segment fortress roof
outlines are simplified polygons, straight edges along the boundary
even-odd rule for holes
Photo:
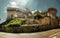
[[[8,11],[18,11],[19,12],[20,11],[19,8],[8,7],[7,10]]]

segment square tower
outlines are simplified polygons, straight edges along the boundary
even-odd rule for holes
[[[7,10],[7,15],[8,13],[7,19],[12,19],[10,18],[18,17],[17,13],[20,12],[19,8],[8,7]]]

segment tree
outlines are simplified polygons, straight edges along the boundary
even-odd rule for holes
[[[43,17],[39,14],[35,14],[37,15],[34,15],[34,19],[39,19]]]
[[[36,11],[33,16],[34,16],[34,19],[39,19],[43,17],[41,16],[39,11]]]

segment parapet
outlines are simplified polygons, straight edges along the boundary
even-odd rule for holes
[[[19,12],[20,11],[19,8],[8,7],[7,10],[8,11],[15,11]]]

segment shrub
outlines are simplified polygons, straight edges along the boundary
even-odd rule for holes
[[[32,28],[25,26],[27,27],[23,28],[23,32],[26,33],[31,33],[33,31]]]
[[[18,24],[12,24],[8,25],[8,27],[20,27],[20,25]]]
[[[34,19],[39,19],[43,17],[39,14],[35,14],[34,17]]]
[[[6,30],[5,31],[9,33],[12,33],[14,31],[10,28],[6,28]]]

